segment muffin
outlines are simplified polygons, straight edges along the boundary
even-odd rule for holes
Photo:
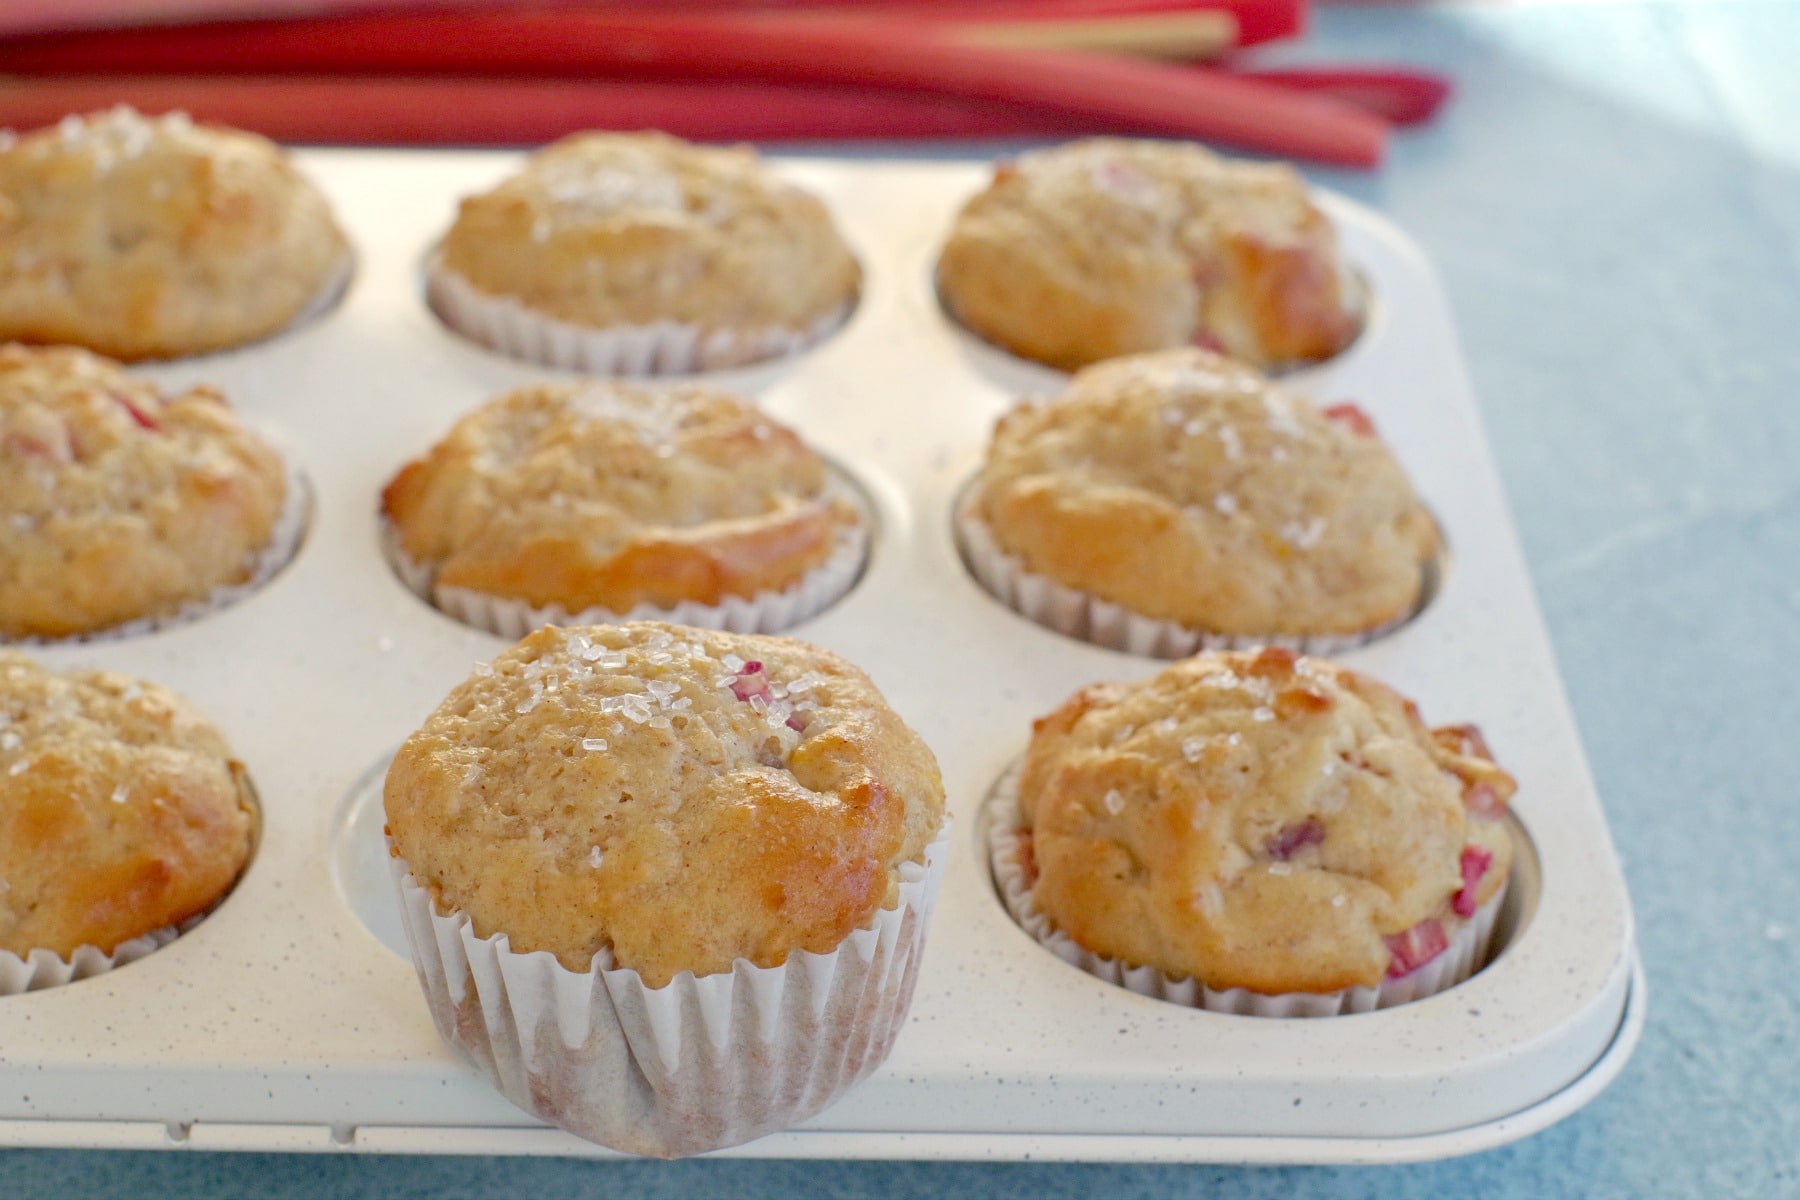
[[[1010,908],[1043,941],[1098,974],[1141,991],[1225,1011],[1299,1016],[1363,1010],[1412,1000],[1461,981],[1483,962],[1514,849],[1504,817],[1515,787],[1472,726],[1427,729],[1414,705],[1380,682],[1326,661],[1269,649],[1199,654],[1139,683],[1090,685],[1038,723],[1018,776],[1016,813],[997,816],[991,843]]]
[[[943,790],[934,758],[859,670],[830,653],[787,638],[739,635],[657,623],[538,630],[457,687],[398,752],[385,780],[385,812],[408,931],[436,1025],[521,1107],[582,1137],[628,1152],[674,1157],[738,1143],[807,1118],[882,1062],[905,1018],[943,853]]]
[[[532,155],[523,170],[485,193],[465,199],[428,272],[433,309],[455,330],[513,357],[603,375],[675,374],[724,368],[787,355],[821,339],[845,318],[858,292],[861,271],[820,200],[770,173],[750,148],[700,147],[660,133],[584,133],[566,138]]]
[[[868,528],[847,487],[832,478],[823,460],[794,433],[736,396],[695,384],[654,391],[614,381],[533,386],[504,395],[465,417],[430,451],[401,470],[382,495],[395,568],[414,590],[468,623],[514,638],[543,623],[576,624],[651,617],[749,632],[774,632],[819,612],[850,588],[862,563]]]
[[[1173,658],[1197,649],[1275,641],[1317,653],[1362,642],[1410,616],[1429,595],[1441,546],[1435,523],[1366,416],[1350,404],[1321,411],[1248,368],[1205,350],[1184,349],[1109,361],[1080,371],[1054,400],[1027,401],[999,418],[982,468],[958,506],[958,526],[965,557],[988,591],[1040,623],[1118,649]]]
[[[1309,197],[1301,177],[1287,165],[1229,161],[1193,144],[1099,138],[1024,154],[997,167],[992,183],[961,210],[940,255],[937,276],[941,297],[954,318],[974,333],[1014,354],[1069,370],[1112,357],[1194,344],[1264,367],[1319,361],[1339,353],[1355,339],[1361,326],[1362,293],[1341,262],[1333,228]]]
[[[278,147],[259,136],[222,127],[194,125],[180,112],[149,119],[121,106],[106,113],[69,118],[0,146],[0,339],[78,345],[124,360],[192,355],[238,346],[273,335],[334,296],[348,277],[349,250],[324,198]]]
[[[139,622],[173,619],[228,598],[235,587],[254,584],[284,563],[298,539],[303,510],[279,453],[237,419],[220,394],[204,385],[171,395],[98,356],[72,347],[39,348],[0,345],[0,638],[31,639],[89,635]]]
[[[179,927],[211,909],[239,878],[252,849],[257,816],[246,776],[218,731],[185,700],[152,683],[105,671],[52,672],[13,651],[0,650],[0,884],[0,996],[60,984],[139,958],[173,939]]]

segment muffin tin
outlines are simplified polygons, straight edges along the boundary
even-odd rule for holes
[[[982,840],[984,798],[1025,744],[1031,722],[1086,682],[1153,675],[1164,664],[1067,639],[1004,608],[967,575],[950,533],[953,496],[978,462],[991,422],[1015,394],[1053,390],[1061,377],[985,346],[947,321],[930,286],[933,254],[955,208],[985,177],[976,165],[801,160],[780,168],[828,200],[866,268],[864,295],[846,327],[791,361],[711,377],[748,393],[840,464],[871,498],[879,523],[867,571],[846,599],[794,631],[860,663],[939,755],[957,832],[908,1027],[887,1066],[815,1120],[727,1153],[763,1156],[1326,1162],[1407,1160],[1475,1151],[1540,1129],[1593,1097],[1621,1068],[1642,1029],[1643,999],[1630,908],[1438,287],[1420,252],[1382,219],[1344,200],[1324,199],[1374,297],[1369,329],[1342,357],[1288,379],[1324,404],[1353,399],[1369,411],[1442,524],[1452,551],[1438,596],[1404,629],[1340,657],[1412,695],[1432,723],[1476,721],[1519,784],[1520,851],[1496,960],[1471,980],[1431,999],[1376,1013],[1311,1021],[1204,1014],[1121,990],[1058,961],[1011,922],[995,893]],[[274,340],[233,353],[148,368],[165,383],[212,381],[298,460],[314,486],[312,528],[295,561],[254,595],[218,613],[143,637],[30,651],[53,666],[102,665],[151,677],[189,696],[221,725],[254,777],[264,805],[261,848],[241,884],[215,913],[166,949],[101,977],[0,1000],[0,1144],[607,1155],[516,1110],[437,1038],[406,954],[380,839],[379,786],[387,755],[459,679],[507,644],[437,613],[407,590],[383,562],[376,511],[381,485],[463,413],[500,391],[559,373],[504,359],[444,330],[423,303],[420,264],[463,196],[514,168],[512,154],[321,151],[302,154],[359,247],[360,274],[337,309]]]

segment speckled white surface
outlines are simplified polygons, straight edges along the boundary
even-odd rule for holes
[[[1614,1038],[1630,977],[1630,910],[1457,351],[1446,305],[1422,256],[1376,215],[1342,202],[1332,209],[1377,300],[1368,330],[1344,357],[1289,381],[1324,404],[1353,398],[1369,411],[1445,527],[1453,560],[1433,606],[1396,634],[1343,656],[1415,697],[1431,721],[1477,721],[1522,788],[1515,807],[1534,840],[1544,883],[1522,933],[1491,968],[1445,994],[1385,1012],[1319,1021],[1259,1020],[1200,1012],[1130,994],[1061,964],[1013,925],[992,893],[975,809],[1039,716],[1088,681],[1149,675],[1162,665],[1064,639],[1002,608],[966,575],[949,537],[952,496],[978,459],[990,422],[1015,393],[1054,386],[1057,377],[978,345],[944,321],[929,286],[931,260],[950,214],[986,173],[975,165],[799,162],[788,169],[829,201],[867,268],[863,302],[841,333],[795,362],[730,376],[857,476],[875,502],[881,526],[864,579],[843,602],[796,631],[860,662],[939,754],[959,828],[909,1026],[886,1067],[804,1128],[752,1154],[1080,1156],[1081,1138],[1113,1138],[1101,1154],[1157,1158],[1376,1159],[1419,1155],[1405,1140],[1488,1124],[1466,1138],[1432,1141],[1439,1154],[1503,1141],[1525,1127],[1489,1124],[1552,1096],[1578,1078]],[[392,899],[377,873],[370,791],[355,786],[471,666],[506,644],[429,610],[389,573],[379,550],[374,501],[387,477],[471,406],[551,372],[506,360],[446,333],[419,300],[418,265],[460,196],[512,168],[513,155],[309,153],[304,162],[336,203],[360,252],[359,274],[343,305],[324,319],[244,352],[153,368],[168,382],[210,380],[293,450],[316,487],[313,528],[294,564],[254,597],[194,624],[128,642],[42,651],[53,664],[105,664],[176,686],[217,718],[256,778],[266,811],[261,851],[225,906],[170,948],[105,978],[0,1002],[0,1120],[15,1140],[52,1129],[30,1121],[152,1122],[197,1146],[414,1148],[571,1153],[584,1145],[532,1125],[437,1040],[406,959],[388,949]],[[68,1125],[45,1140],[133,1145],[140,1129]],[[458,1127],[452,1143],[415,1131]]]

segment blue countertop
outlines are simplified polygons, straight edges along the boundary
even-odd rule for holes
[[[1522,1143],[1460,1160],[1414,1166],[1340,1169],[709,1161],[678,1163],[0,1150],[0,1198],[264,1197],[663,1196],[921,1195],[1287,1197],[1800,1197],[1800,836],[1788,790],[1800,769],[1800,465],[1800,20],[1800,5],[1786,0],[1326,10],[1295,59],[1396,59],[1440,69],[1457,79],[1460,97],[1431,129],[1402,135],[1380,174],[1314,171],[1315,179],[1381,209],[1423,244],[1448,284],[1479,396],[1634,900],[1652,1005],[1638,1054],[1610,1090],[1573,1118]]]

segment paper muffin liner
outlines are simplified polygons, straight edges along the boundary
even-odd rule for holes
[[[452,330],[516,359],[599,376],[649,376],[680,375],[738,367],[789,357],[819,343],[845,322],[855,304],[848,301],[805,327],[707,328],[692,323],[671,321],[598,327],[581,325],[536,312],[514,298],[487,294],[433,256],[426,268],[427,302]]]
[[[203,599],[188,602],[172,612],[137,619],[101,629],[62,637],[0,638],[0,645],[32,647],[86,644],[126,640],[186,624],[237,604],[264,586],[291,562],[303,542],[312,510],[312,488],[307,478],[284,452],[286,497],[271,532],[270,540],[257,555],[249,579],[218,588]]]
[[[986,524],[974,514],[970,487],[957,505],[954,518],[957,540],[965,565],[984,589],[1004,604],[1035,622],[1071,638],[1136,655],[1174,660],[1209,650],[1244,650],[1276,645],[1305,655],[1328,656],[1368,644],[1404,626],[1425,607],[1436,588],[1437,559],[1425,563],[1419,600],[1402,615],[1366,630],[1348,634],[1294,635],[1290,634],[1238,635],[1204,631],[1177,622],[1139,615],[1121,604],[1075,589],[1028,570],[1022,561],[1002,549]]]
[[[49,949],[35,949],[23,958],[9,951],[0,950],[0,997],[55,987],[107,973],[116,968],[141,959],[172,942],[203,918],[195,917],[176,926],[167,926],[119,943],[110,955],[93,945],[81,945],[67,960]]]
[[[934,901],[948,854],[948,824],[925,849],[925,864],[902,864],[899,900],[827,955],[795,950],[781,967],[763,968],[739,958],[730,972],[698,977],[686,971],[661,988],[647,988],[635,970],[615,967],[604,949],[586,972],[569,971],[549,952],[515,953],[505,934],[479,938],[465,913],[440,914],[401,858],[390,859],[416,967],[438,1031],[517,1106],[577,1136],[627,1153],[673,1158],[731,1146],[801,1122],[821,1110],[884,1062],[907,1016]]]
[[[573,612],[558,604],[540,605],[460,587],[437,585],[436,568],[407,557],[390,522],[382,520],[382,548],[396,574],[408,588],[440,610],[474,628],[515,639],[545,625],[591,625],[653,620],[738,633],[773,633],[788,629],[828,609],[850,591],[860,576],[869,551],[869,513],[860,499],[852,497],[861,519],[841,533],[829,557],[786,588],[745,597],[728,596],[718,605],[686,600],[671,607],[642,603],[623,613],[597,606]]]
[[[1384,979],[1379,985],[1357,986],[1333,992],[1264,994],[1246,988],[1214,989],[1191,977],[1172,976],[1153,966],[1139,966],[1088,950],[1057,928],[1036,903],[1020,852],[1022,829],[1015,820],[1018,766],[1001,778],[990,799],[986,837],[993,877],[1005,906],[1016,923],[1056,957],[1094,976],[1138,994],[1212,1012],[1263,1017],[1326,1017],[1369,1012],[1420,1000],[1468,979],[1489,960],[1496,923],[1507,891],[1505,884],[1451,935],[1447,950],[1404,977]]]

